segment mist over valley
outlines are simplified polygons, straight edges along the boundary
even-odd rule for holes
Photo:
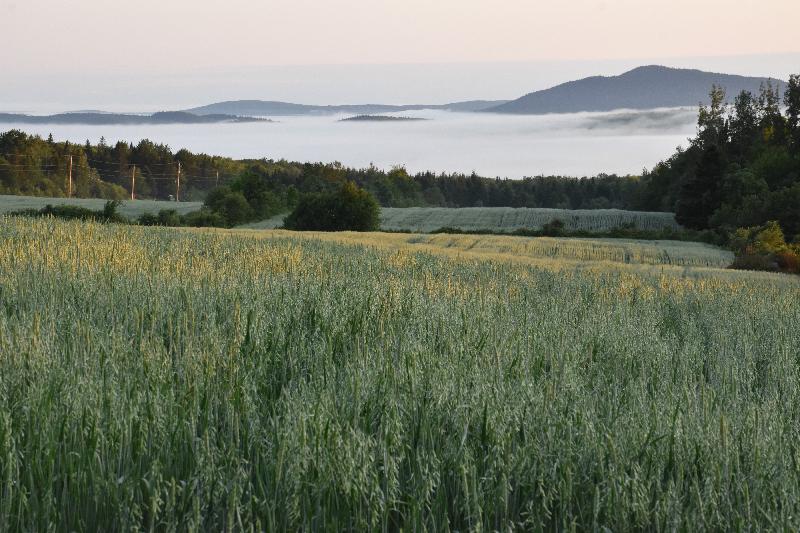
[[[695,129],[696,109],[678,108],[645,111],[625,110],[603,113],[580,113],[518,116],[487,113],[467,113],[433,110],[406,111],[384,115],[427,120],[351,121],[352,115],[283,116],[272,122],[144,125],[24,124],[7,124],[5,128],[16,128],[45,137],[49,135],[76,143],[98,142],[102,136],[109,144],[119,140],[136,143],[143,138],[156,139],[176,150],[182,149],[237,158],[265,158],[277,160],[335,162],[359,168],[371,165],[386,169],[401,164],[411,171],[460,172],[514,178],[544,174],[584,176],[600,173],[635,174],[656,164],[679,145],[685,145]]]

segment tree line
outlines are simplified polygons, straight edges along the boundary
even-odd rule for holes
[[[724,90],[718,87],[711,89],[711,105],[700,107],[698,118],[698,133],[686,150],[680,150],[642,177],[643,203],[637,207],[645,209],[674,211],[679,223],[688,228],[732,231],[736,228],[762,225],[771,220],[777,221],[789,236],[800,235],[800,80],[800,76],[793,75],[783,96],[770,85],[763,86],[758,96],[745,91],[736,95],[732,105],[727,104]]]
[[[609,208],[632,209],[637,202],[639,177],[601,174],[597,176],[577,179],[563,176],[538,176],[521,179],[489,178],[474,174],[424,172],[410,175],[403,166],[385,170],[373,166],[362,169],[350,168],[338,163],[300,163],[283,160],[241,160],[193,153],[185,149],[174,152],[166,145],[144,139],[137,144],[118,142],[112,145],[105,142],[78,144],[55,141],[13,130],[0,134],[0,194],[60,197],[67,196],[68,155],[73,157],[73,196],[89,198],[126,199],[131,197],[132,171],[136,167],[135,198],[167,200],[175,197],[178,163],[181,163],[182,180],[180,199],[202,201],[216,188],[259,178],[279,202],[292,207],[303,194],[336,191],[343,182],[351,181],[372,194],[385,207],[431,206],[454,207],[498,206],[580,209]]]
[[[84,144],[54,141],[51,135],[46,139],[17,130],[11,130],[0,134],[0,194],[58,197],[65,197],[68,193],[69,160],[72,159],[73,196],[83,198],[130,199],[135,171],[135,197],[143,199],[168,199],[176,196],[179,164],[182,178],[180,200],[203,200],[210,190],[222,183],[236,179],[248,167],[246,163],[223,157],[192,153],[187,150],[172,151],[167,145],[155,143],[145,139],[136,144],[121,142],[110,145],[103,139],[93,145],[88,141]]]

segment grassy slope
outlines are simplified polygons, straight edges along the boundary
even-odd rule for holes
[[[0,195],[0,214],[18,210],[31,208],[38,209],[44,207],[49,204],[54,205],[73,205],[96,210],[102,209],[107,201],[102,199],[92,199],[35,197]],[[146,200],[129,200],[124,201],[119,211],[125,216],[136,217],[146,212],[156,213],[163,209],[174,209],[181,213],[197,210],[202,206],[202,202],[177,202]]]
[[[641,274],[622,262],[602,261],[592,270],[575,269],[561,259],[558,271],[504,259],[522,251],[508,240],[471,245],[468,236],[393,236],[395,247],[380,234],[317,235],[282,232],[179,230],[8,218],[0,228],[0,530],[119,530],[142,529],[235,530],[537,530],[729,530],[741,526],[793,531],[800,527],[800,428],[796,406],[800,404],[800,287],[795,278],[685,267]],[[414,239],[430,239],[438,255],[418,253]]]

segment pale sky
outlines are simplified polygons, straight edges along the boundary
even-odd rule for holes
[[[468,98],[512,98],[539,88],[545,83],[565,81],[579,74],[618,74],[621,68],[646,63],[671,63],[700,68],[731,64],[728,72],[780,76],[800,69],[800,40],[796,23],[800,18],[800,0],[431,0],[148,0],[126,1],[92,0],[0,0],[0,71],[5,79],[0,84],[0,109],[55,101],[40,84],[62,81],[62,93],[98,90],[98,107],[129,101],[131,106],[166,105],[164,80],[173,80],[173,89],[195,89],[199,86],[232,81],[224,73],[235,72],[243,87],[226,87],[228,98],[287,98],[294,87],[300,94],[291,100],[328,99],[320,104],[365,99],[351,83],[352,95],[326,90],[322,84],[311,92],[299,90],[313,81],[313,66],[321,66],[319,72],[336,72],[330,80],[341,80],[341,73],[358,65],[384,66],[389,65],[417,65],[421,77],[426,65],[450,65],[457,82],[469,81],[469,64],[478,65],[472,76],[500,76],[481,94],[478,80],[473,91],[454,87],[449,95],[434,87],[428,101]],[[371,100],[417,100],[423,78],[404,78],[396,81],[409,89],[392,92],[388,83]],[[139,101],[110,98],[122,88],[128,90],[140,80]],[[564,78],[513,74],[519,68],[536,69],[538,64],[545,72],[563,72]],[[188,106],[219,98],[216,88],[208,90],[208,98],[196,91],[185,99]],[[427,69],[433,77],[446,71],[434,66]],[[265,81],[253,86],[254,72]],[[486,65],[506,64],[502,72]],[[84,104],[73,98],[63,103]],[[147,91],[155,84],[160,93]],[[698,58],[723,58],[716,62]],[[503,76],[510,78],[504,90]]]

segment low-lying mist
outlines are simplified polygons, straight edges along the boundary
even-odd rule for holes
[[[343,115],[280,117],[273,123],[139,126],[29,125],[1,125],[2,129],[16,128],[29,132],[74,142],[97,141],[103,136],[108,143],[120,140],[136,143],[145,137],[175,149],[185,148],[196,151],[239,158],[262,158],[329,162],[338,161],[348,166],[363,167],[372,164],[382,168],[403,164],[410,172],[430,170],[437,172],[476,172],[482,175],[518,178],[542,174],[585,176],[601,173],[636,174],[670,156],[678,144],[685,146],[695,130],[696,109],[678,108],[641,111],[623,110],[606,113],[584,113],[520,116],[485,113],[459,113],[440,111],[403,112],[402,115],[429,119],[422,121],[340,121]]]

